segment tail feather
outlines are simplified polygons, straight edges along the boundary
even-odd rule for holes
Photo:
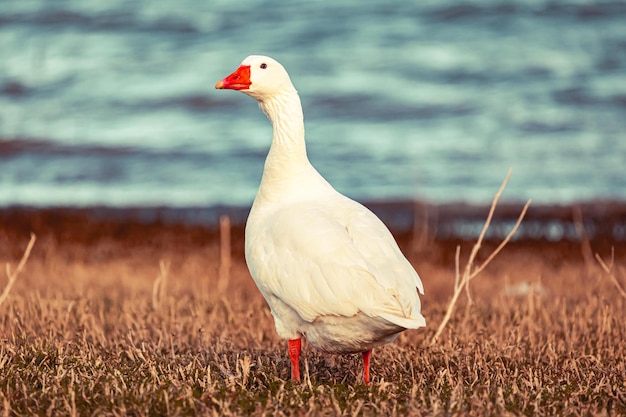
[[[420,314],[417,315],[417,317],[402,317],[392,314],[384,313],[379,315],[390,322],[407,329],[416,329],[426,326],[425,318]]]

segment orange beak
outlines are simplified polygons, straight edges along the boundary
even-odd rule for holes
[[[222,80],[217,82],[215,86],[216,89],[225,89],[240,90],[244,90],[249,88],[251,84],[250,79],[250,66],[242,65],[232,73]]]

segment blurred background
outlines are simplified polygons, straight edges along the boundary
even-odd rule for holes
[[[458,0],[398,2],[353,0],[275,2],[255,0],[223,1],[74,1],[20,0],[0,5],[0,206],[86,206],[249,207],[256,192],[271,137],[271,126],[252,99],[238,92],[214,90],[215,82],[232,72],[248,54],[267,54],[285,65],[302,97],[310,160],[340,192],[362,201],[417,200],[438,204],[456,202],[488,204],[511,166],[514,173],[502,199],[513,201],[531,199],[540,204],[569,204],[573,202],[626,198],[626,1]]]

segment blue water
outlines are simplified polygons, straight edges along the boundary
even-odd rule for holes
[[[341,191],[359,200],[417,199],[435,202],[489,202],[511,165],[514,172],[503,198],[511,200],[533,199],[542,204],[598,199],[626,199],[626,1],[471,1],[368,2],[348,0],[329,2],[210,1],[20,1],[2,2],[0,9],[0,205],[52,205],[175,206],[249,205],[254,197],[271,137],[271,126],[252,99],[238,92],[214,90],[214,83],[231,72],[249,54],[268,54],[281,61],[290,73],[303,101],[310,160]]]

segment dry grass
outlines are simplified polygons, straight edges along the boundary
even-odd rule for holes
[[[405,253],[410,253],[425,283],[424,311],[429,327],[405,333],[395,343],[374,351],[371,385],[359,382],[359,356],[326,356],[304,345],[303,384],[290,383],[286,343],[277,338],[269,312],[248,275],[243,261],[241,230],[233,230],[233,247],[228,282],[220,284],[220,243],[216,231],[158,226],[125,230],[125,226],[80,223],[72,225],[83,237],[75,237],[65,226],[38,231],[38,240],[26,265],[0,309],[0,415],[305,415],[574,415],[626,415],[626,301],[600,266],[586,269],[579,246],[556,243],[511,243],[472,284],[473,305],[461,301],[435,345],[428,344],[443,318],[453,289],[455,242],[436,242],[426,248],[410,248],[410,238],[399,236]],[[15,233],[0,229],[0,263],[17,264],[28,242],[28,235]],[[616,250],[613,271],[619,271],[626,255]],[[478,263],[494,250],[487,242],[476,257]],[[471,242],[461,242],[464,254],[470,251]],[[594,247],[604,258],[610,254]],[[614,273],[613,278],[623,280],[623,274]],[[1,277],[0,289],[8,282]]]

